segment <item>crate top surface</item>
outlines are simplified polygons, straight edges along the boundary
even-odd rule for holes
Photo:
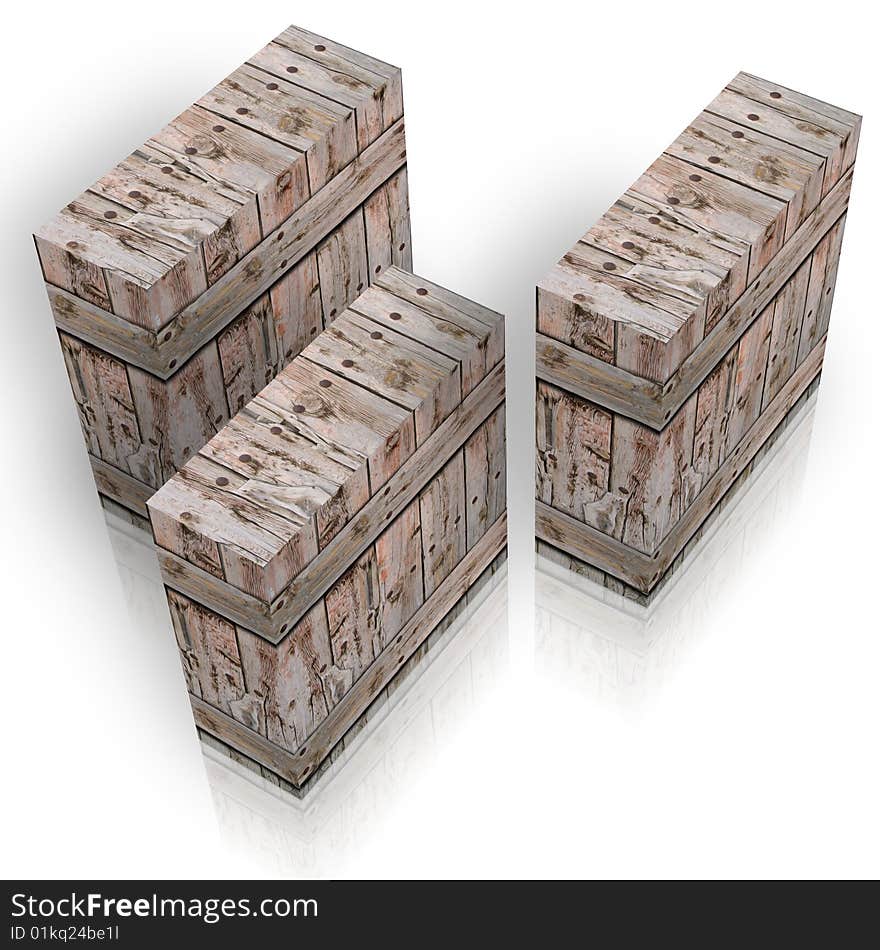
[[[578,306],[586,319],[611,321],[644,338],[652,346],[672,348],[686,334],[696,338],[707,332],[804,222],[854,162],[861,117],[748,74],[739,73],[707,107],[539,283],[539,292]]]
[[[72,201],[34,234],[48,283],[56,267],[75,272],[79,295],[127,320],[153,330],[159,329],[222,275],[403,115],[400,70],[292,25]]]
[[[214,572],[212,565],[221,568],[225,581],[264,600],[276,597],[411,457],[503,358],[503,318],[497,313],[392,266],[200,450],[147,504],[158,546],[187,551],[187,559]]]

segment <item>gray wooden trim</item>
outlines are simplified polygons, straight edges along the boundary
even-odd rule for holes
[[[442,619],[455,605],[507,544],[507,518],[505,512],[429,597],[398,634],[295,753],[291,754],[197,697],[190,695],[194,718],[198,727],[265,765],[296,786],[300,786],[316,768]]]
[[[57,327],[164,380],[174,375],[192,356],[297,263],[406,163],[404,120],[400,119],[203,293],[157,331],[145,329],[53,285],[46,286]]]
[[[719,322],[664,385],[651,382],[543,335],[536,333],[536,375],[545,381],[659,431],[667,424],[723,356],[738,340],[847,209],[853,171],[852,166],[757,278],[752,282]]]
[[[146,502],[154,494],[155,489],[89,453],[89,458],[98,492],[143,517],[148,517]]]
[[[505,399],[504,362],[498,364],[382,487],[270,605],[248,595],[232,585],[157,547],[164,582],[167,586],[221,613],[276,645],[381,533],[392,519],[399,515],[433,477]]]
[[[582,522],[541,502],[536,500],[536,536],[573,556],[602,569],[646,594],[652,590],[701,524],[762,446],[821,369],[826,341],[824,336],[749,430],[652,555],[644,554]]]

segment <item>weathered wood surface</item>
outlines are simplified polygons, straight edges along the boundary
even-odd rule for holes
[[[235,412],[248,402],[388,265],[411,261],[400,70],[292,26],[87,189],[34,235],[56,326],[79,349],[65,358],[91,457],[142,483],[136,497],[158,487]],[[119,479],[102,478],[99,490],[121,489],[112,499],[126,505],[134,498]],[[122,402],[99,408],[96,386],[120,392]],[[118,417],[131,406],[131,444],[124,443]]]
[[[539,500],[536,504],[536,537],[619,578],[643,593],[650,593],[695,532],[783,418],[821,370],[824,348],[824,337],[783,387],[732,452],[710,478],[680,519],[651,555],[634,548],[603,531]]]
[[[713,331],[725,327],[732,302],[760,277],[852,168],[860,125],[859,117],[741,73],[561,260],[539,284],[537,332],[648,381],[665,384]]]
[[[720,359],[773,299],[808,255],[819,246],[830,247],[828,234],[837,234],[838,258],[842,225],[848,205],[852,176],[851,168],[801,226],[761,275],[746,288],[725,313],[724,321],[719,322],[663,386],[597,357],[591,349],[566,343],[539,332],[536,338],[536,371],[539,378],[596,402],[608,409],[619,412],[656,429],[662,428],[682,406]],[[833,285],[835,274],[831,274],[823,293]],[[571,319],[578,321],[582,313],[575,308]],[[543,291],[539,289],[539,310],[543,305]],[[814,328],[811,337],[813,346],[818,338]],[[821,312],[828,314],[830,302]]]
[[[302,710],[302,702],[294,702],[287,711],[288,719],[282,722],[278,700],[273,697],[270,707],[274,715],[273,721],[258,715],[245,720],[238,706],[228,712],[202,698],[197,691],[189,690],[196,724],[267,767],[296,786],[300,786],[316,769],[346,732],[424,641],[430,633],[506,545],[506,516],[502,515],[377,656],[367,672],[359,677],[325,715],[323,701],[332,700],[334,693],[310,688],[303,693],[314,698],[314,705]],[[294,731],[289,724],[290,712],[303,710],[313,719],[320,718],[311,734],[291,752],[290,743]],[[269,738],[261,727],[266,721],[272,724],[273,738]],[[267,677],[258,675],[258,681],[265,683]],[[286,681],[282,687],[289,693]],[[328,676],[329,666],[323,675]]]
[[[550,273],[538,288],[536,459],[537,534],[549,544],[646,594],[653,588],[751,458],[821,365],[861,120],[854,115],[741,73],[690,125]]]
[[[246,405],[148,502],[163,578],[175,620],[184,669],[199,724],[237,738],[227,741],[273,767],[280,750],[297,758],[299,783],[311,770],[505,545],[503,318],[392,266],[382,278],[402,296],[376,284],[343,313]]]

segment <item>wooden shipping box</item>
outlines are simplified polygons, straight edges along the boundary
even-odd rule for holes
[[[147,503],[197,726],[298,787],[310,777],[343,734],[506,545],[503,319],[497,314],[392,266],[230,421]]]
[[[536,533],[539,549],[545,544],[622,581],[643,595],[651,593],[688,542],[821,369],[860,127],[859,116],[749,75],[739,74],[540,282],[537,293]]]
[[[400,69],[291,26],[71,202],[34,236],[99,493],[146,519],[146,500],[390,264],[412,267]]]

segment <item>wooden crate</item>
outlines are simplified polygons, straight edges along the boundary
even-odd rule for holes
[[[146,519],[146,500],[391,263],[411,268],[409,213],[400,69],[291,26],[69,204],[34,236],[99,493]]]
[[[676,558],[821,369],[860,127],[860,117],[749,75],[740,74],[539,283],[537,300],[536,539],[619,579],[642,594],[652,593]]]
[[[506,546],[503,319],[494,313],[392,266],[226,425],[147,503],[197,725],[297,787],[303,784],[399,668]]]

